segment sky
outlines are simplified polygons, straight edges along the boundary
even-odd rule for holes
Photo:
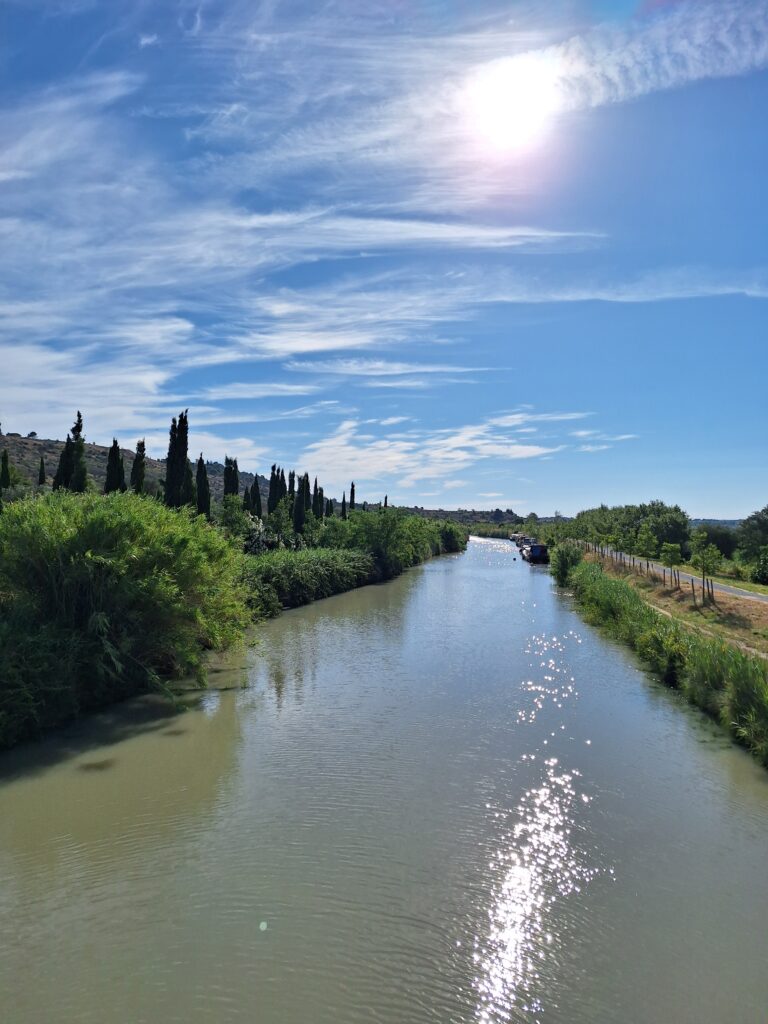
[[[1,429],[62,439],[81,408],[88,440],[131,448],[143,436],[152,455],[165,455],[170,417],[189,407],[190,455],[237,456],[241,469],[268,473],[271,462],[309,472],[333,495],[356,482],[357,498],[424,507],[512,508],[524,515],[662,498],[700,517],[740,518],[768,501],[768,202],[768,0],[553,0],[547,3],[487,0],[5,0],[0,19],[0,415]]]

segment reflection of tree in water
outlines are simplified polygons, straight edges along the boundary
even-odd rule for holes
[[[262,684],[274,693],[277,710],[282,711],[289,687],[296,704],[303,703],[305,684],[313,691],[319,679],[335,672],[359,671],[367,662],[366,648],[380,648],[383,642],[392,651],[399,650],[408,620],[408,606],[422,573],[416,569],[389,583],[362,588],[296,609],[264,624],[258,632],[261,643],[253,680]],[[354,651],[355,665],[344,664],[343,659],[348,659]]]
[[[175,712],[167,702],[152,697],[130,702],[93,717],[36,745],[10,752],[0,763],[6,780],[0,789],[0,821],[13,824],[0,830],[0,856],[8,854],[29,869],[54,869],[62,846],[78,849],[78,856],[102,862],[124,858],[123,842],[129,834],[140,835],[143,847],[167,844],[167,832],[187,827],[191,819],[203,816],[220,797],[222,785],[234,770],[241,739],[241,729],[235,694],[205,691],[186,712]]]

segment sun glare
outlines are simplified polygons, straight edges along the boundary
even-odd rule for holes
[[[460,104],[466,129],[485,149],[502,155],[527,151],[542,141],[550,129],[555,116],[561,109],[563,100],[557,68],[552,60],[538,55],[523,55],[497,60],[483,66],[469,77],[460,93]]]

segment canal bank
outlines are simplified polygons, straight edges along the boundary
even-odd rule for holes
[[[758,1021],[768,1000],[763,937],[767,898],[768,788],[763,772],[704,719],[643,673],[633,655],[584,624],[545,571],[515,561],[509,542],[472,541],[466,554],[433,560],[384,586],[368,587],[287,613],[261,626],[262,643],[230,677],[245,689],[204,693],[186,715],[154,709],[132,721],[129,707],[112,709],[109,739],[96,719],[0,760],[0,981],[10,1022],[255,1021],[261,1024],[516,1021],[563,1024]]]

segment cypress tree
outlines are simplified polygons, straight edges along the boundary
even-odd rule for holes
[[[86,465],[84,441],[81,433],[75,441],[73,447],[73,467],[71,480],[69,486],[70,490],[77,493],[84,493],[87,488],[87,467]]]
[[[112,444],[109,450],[107,461],[106,476],[104,487],[104,493],[107,494],[117,491],[121,489],[121,476],[124,488],[124,471],[121,475],[121,456],[118,441],[113,438]]]
[[[326,500],[325,511],[325,515],[327,519],[333,516],[333,503],[331,498]]]
[[[165,505],[175,508],[181,507],[182,503],[181,493],[186,473],[188,438],[187,411],[180,413],[178,420],[174,417],[172,421],[169,436],[169,445],[166,463],[165,494]]]
[[[342,520],[347,520],[347,509],[346,496],[346,492],[343,492],[343,496],[341,510],[341,516]]]
[[[294,532],[299,534],[303,532],[306,516],[306,511],[303,492],[304,486],[304,477],[300,481],[298,493],[295,497],[293,505],[293,526]]]
[[[387,508],[388,506],[388,497],[389,496],[385,495],[384,502],[384,508]]]
[[[56,473],[53,480],[53,489],[57,490],[60,488],[69,489],[71,482],[74,465],[74,444],[68,433],[64,447],[60,455],[59,461]]]
[[[312,507],[312,495],[308,473],[302,475],[302,495],[304,503],[305,513],[311,511]]]
[[[271,468],[267,507],[268,514],[271,514],[275,509],[277,502],[277,481],[276,466],[274,463]]]
[[[210,519],[210,488],[206,466],[201,453],[197,463],[196,476],[196,503],[198,513]]]
[[[321,518],[321,511],[319,505],[319,492],[317,478],[315,476],[314,481],[311,506],[313,515],[317,518]]]
[[[144,490],[145,470],[145,442],[143,439],[137,442],[136,451],[130,474],[130,485],[133,491],[138,495],[142,494]]]
[[[262,518],[262,501],[259,488],[258,477],[255,476],[251,491],[251,507],[253,512],[258,518]]]
[[[318,493],[318,517],[322,519],[324,517],[325,505],[324,491],[322,487],[320,487]]]
[[[367,501],[364,501],[363,506],[363,511],[366,512],[368,511],[368,505]]]
[[[295,494],[295,485],[296,475],[294,470],[290,470],[288,480],[288,493],[292,498]]]
[[[4,449],[0,461],[0,490],[4,490],[10,487],[10,474],[8,454],[7,449]]]
[[[191,463],[186,458],[184,468],[184,473],[180,493],[181,506],[196,506],[196,495],[195,482],[193,477]]]
[[[287,489],[285,474],[283,469],[281,468],[280,472],[279,481],[279,495],[278,500],[282,500],[286,497],[288,492]]]
[[[71,437],[74,442],[81,438],[83,429],[83,419],[80,410],[77,410],[76,419],[71,431]]]
[[[251,499],[251,493],[250,488],[246,485],[244,489],[242,503],[243,510],[247,512],[252,512]]]
[[[354,481],[351,484],[350,493],[349,510],[352,511],[355,509],[355,486]]]
[[[41,454],[39,466],[38,481],[38,485],[43,486],[46,481],[46,474],[45,467],[44,458]]]

